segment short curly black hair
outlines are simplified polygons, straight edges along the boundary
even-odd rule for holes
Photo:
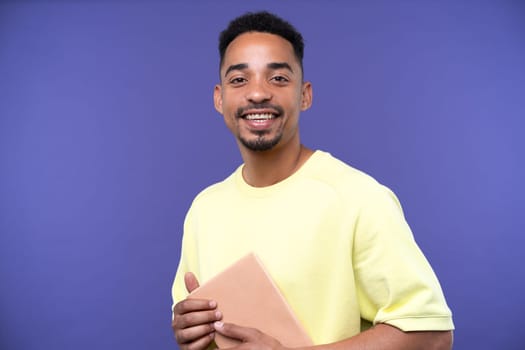
[[[231,42],[240,35],[249,32],[260,32],[274,34],[280,36],[290,42],[293,48],[296,57],[302,70],[303,70],[304,43],[302,35],[289,23],[276,15],[266,11],[261,11],[257,12],[248,12],[232,20],[229,24],[227,28],[220,33],[219,40],[220,68],[222,67],[225,51]]]

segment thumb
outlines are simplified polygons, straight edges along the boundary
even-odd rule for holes
[[[191,272],[187,272],[184,277],[185,284],[187,291],[191,293],[194,290],[198,287],[199,287],[199,283],[197,279],[193,273]]]

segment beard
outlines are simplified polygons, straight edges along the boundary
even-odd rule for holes
[[[245,138],[241,137],[239,139],[242,144],[251,151],[255,151],[260,152],[270,150],[279,143],[282,137],[282,133],[281,132],[277,134],[271,139],[265,137],[266,132],[262,131],[264,132],[256,133],[258,138],[249,140]]]

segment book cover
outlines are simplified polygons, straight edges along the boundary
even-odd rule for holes
[[[280,341],[285,346],[292,347],[309,346],[314,344],[296,317],[285,299],[257,256],[251,253],[236,262],[189,294],[190,298],[212,299],[218,302],[218,308],[223,314],[222,321],[248,327],[256,328]],[[234,339],[223,336],[217,333],[215,339],[218,348],[226,348],[238,345],[239,341]]]

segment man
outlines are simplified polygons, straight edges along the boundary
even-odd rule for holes
[[[415,242],[394,194],[367,175],[341,162],[325,152],[311,150],[300,143],[299,114],[312,105],[312,85],[303,80],[303,39],[290,24],[267,12],[246,14],[232,21],[220,37],[220,83],[214,89],[214,104],[237,141],[244,163],[227,179],[206,189],[196,197],[186,217],[180,262],[172,290],[174,302],[172,327],[181,350],[200,350],[212,346],[215,334],[219,333],[242,341],[240,349],[285,349],[280,342],[258,330],[221,322],[220,306],[213,300],[186,299],[187,294],[245,254],[255,252],[261,259],[318,349],[451,349],[453,321],[435,275]]]

